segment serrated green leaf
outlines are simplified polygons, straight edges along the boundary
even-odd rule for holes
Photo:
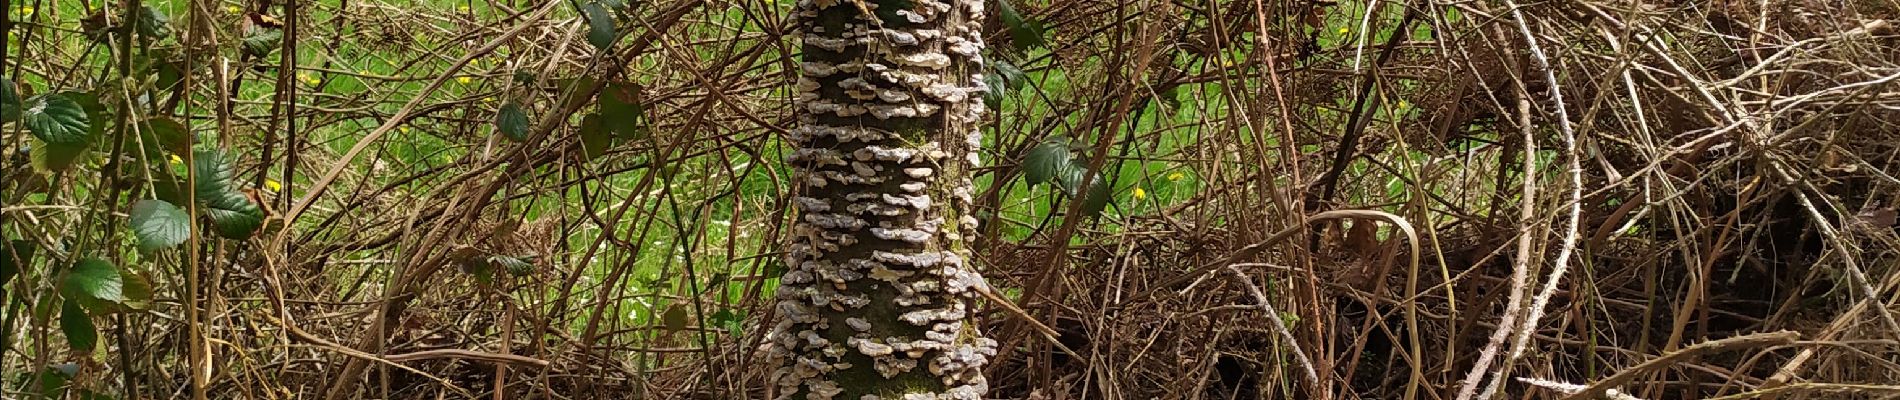
[[[97,330],[91,319],[74,299],[66,299],[62,307],[60,318],[60,327],[73,351],[85,353],[91,352],[97,346]]]
[[[0,74],[0,123],[7,123],[15,121],[19,119],[22,105],[18,91],[10,76],[4,74]]]
[[[221,237],[237,240],[247,239],[263,225],[263,215],[260,207],[239,189],[235,180],[235,170],[222,153],[214,150],[199,150],[194,152],[193,167],[195,178],[194,193],[201,207],[199,211],[210,219],[214,229]]]
[[[246,54],[256,57],[266,56],[279,47],[283,39],[283,32],[279,29],[264,27],[252,27],[241,40],[242,49]]]
[[[33,242],[25,240],[11,240],[6,242],[6,248],[0,248],[0,291],[4,291],[4,285],[21,272],[27,269],[31,264],[36,248]]]
[[[613,135],[602,124],[600,114],[590,114],[583,118],[577,131],[580,139],[584,161],[590,161],[603,155],[612,145]]]
[[[516,276],[526,276],[532,273],[534,266],[530,261],[522,258],[506,256],[492,256],[488,258],[489,262],[504,269],[510,274]]]
[[[1024,71],[1010,61],[1000,58],[992,61],[990,65],[997,76],[1001,77],[1005,87],[1009,90],[1016,90],[1021,88],[1029,82]]]
[[[513,101],[507,101],[500,109],[496,117],[495,124],[500,132],[509,139],[518,142],[527,141],[528,118],[522,107]]]
[[[36,96],[25,101],[20,117],[22,122],[36,137],[47,143],[72,145],[89,143],[92,121],[80,104],[60,93],[53,93]]]
[[[147,254],[184,243],[190,236],[191,217],[184,210],[166,201],[146,198],[135,203],[130,214],[131,225],[138,240],[141,253]]]
[[[1026,156],[1023,167],[1027,183],[1032,186],[1051,181],[1064,168],[1070,163],[1073,157],[1069,149],[1068,138],[1060,136],[1053,136],[1030,150]]]
[[[596,48],[604,51],[610,48],[616,40],[618,35],[612,16],[602,5],[596,2],[590,1],[581,5],[581,11],[588,26],[587,41]]]
[[[66,275],[61,284],[62,293],[73,299],[82,299],[116,303],[126,300],[124,292],[124,281],[117,267],[106,261],[94,258],[87,258],[76,262]]]
[[[1012,46],[1019,52],[1038,47],[1047,47],[1044,38],[1044,29],[1039,21],[1027,18],[1016,9],[1012,0],[998,0],[999,15],[1007,28],[1012,38]]]

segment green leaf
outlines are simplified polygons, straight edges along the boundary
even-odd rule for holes
[[[1011,62],[1001,58],[990,61],[991,73],[985,75],[984,80],[987,89],[983,96],[987,107],[994,109],[999,108],[1003,99],[1016,90],[1024,86],[1028,81],[1023,71]]]
[[[1010,0],[998,0],[999,14],[1011,36],[1014,49],[1020,52],[1037,47],[1047,47],[1044,38],[1044,29],[1040,22],[1032,19],[1028,19],[1017,10]]]
[[[487,259],[491,264],[502,267],[510,274],[516,276],[526,276],[532,273],[534,266],[530,261],[523,258],[504,256],[492,256]]]
[[[589,1],[581,6],[581,11],[588,26],[587,41],[596,48],[605,51],[613,45],[618,35],[612,16],[599,2]]]
[[[1082,207],[1081,211],[1084,216],[1097,216],[1105,207],[1110,197],[1111,187],[1099,173],[1089,173],[1087,163],[1080,160],[1074,160],[1062,167],[1057,178],[1057,185],[1063,189],[1070,198],[1081,202]],[[1089,182],[1083,182],[1086,176]]]
[[[32,166],[35,170],[46,173],[67,171],[84,160],[84,156],[88,155],[90,147],[89,143],[73,144],[56,144],[39,142],[29,150]]]
[[[181,155],[189,153],[196,139],[183,124],[173,119],[164,117],[155,117],[147,120],[142,128],[144,134],[142,139],[148,139],[145,144],[158,146],[171,154]]]
[[[511,100],[502,105],[496,117],[495,124],[502,134],[513,141],[520,142],[527,140],[528,118],[522,107],[518,104]]]
[[[280,29],[264,27],[252,27],[241,40],[242,49],[244,53],[255,57],[264,57],[279,47],[283,39],[283,33]]]
[[[625,82],[612,82],[603,86],[598,97],[600,112],[605,126],[623,140],[637,140],[644,139],[648,132],[645,122],[645,109],[641,99],[641,88],[636,84]]]
[[[0,248],[0,291],[4,291],[4,285],[21,272],[30,267],[36,249],[33,242],[25,240],[12,240],[6,242],[6,248]]]
[[[123,280],[123,286],[124,300],[116,303],[107,303],[93,304],[91,309],[107,312],[120,312],[134,310],[145,310],[150,308],[150,304],[153,298],[153,289],[151,281],[145,274],[132,269],[121,270],[121,276]],[[87,305],[86,301],[82,301],[81,305]]]
[[[727,331],[727,333],[735,337],[743,337],[743,326],[744,318],[743,311],[737,312],[730,309],[722,309],[708,316],[709,324],[721,327]]]
[[[71,378],[75,377],[78,372],[79,366],[73,363],[64,363],[47,366],[36,375],[39,380],[41,398],[61,398],[61,392],[67,385]]]
[[[154,8],[150,5],[144,5],[141,11],[139,24],[138,28],[141,34],[147,37],[160,39],[170,37],[172,29],[170,25],[169,17],[162,12]]]
[[[1095,216],[1100,214],[1106,207],[1111,197],[1112,188],[1107,179],[1099,174],[1094,174],[1093,181],[1086,190],[1086,194],[1080,197],[1082,204],[1081,212],[1086,216]]]
[[[595,78],[582,76],[578,78],[566,78],[552,79],[556,96],[565,98],[563,105],[564,109],[577,109],[593,101],[594,93],[588,92],[597,82]]]
[[[486,259],[482,258],[480,250],[466,245],[459,245],[449,252],[448,257],[459,266],[462,271],[475,277],[478,282],[485,284],[492,283],[492,273],[493,267]]]
[[[1027,183],[1031,186],[1051,181],[1061,169],[1066,167],[1071,161],[1072,155],[1069,149],[1069,141],[1066,137],[1058,136],[1052,136],[1036,147],[1031,149],[1026,156],[1023,166]]]
[[[76,262],[66,275],[61,286],[62,292],[74,299],[96,300],[115,303],[126,300],[124,292],[124,281],[117,268],[109,262],[94,258],[87,258]]]
[[[187,196],[190,190],[185,185],[185,181],[171,172],[171,168],[163,168],[153,173],[152,180],[152,193],[155,198],[174,204],[185,204],[190,200]]]
[[[683,305],[675,304],[666,309],[662,315],[662,325],[669,331],[678,331],[686,328],[688,324],[688,311]]]
[[[1022,88],[1029,82],[1024,71],[1010,61],[1000,58],[992,61],[991,66],[995,74],[1002,78],[1005,87],[1009,90],[1016,90]]]
[[[612,145],[613,136],[602,124],[600,114],[590,114],[583,117],[578,129],[584,161],[590,161],[603,155]]]
[[[237,240],[247,239],[263,225],[262,209],[239,189],[235,180],[235,170],[222,153],[214,150],[199,150],[194,153],[193,166],[195,177],[194,193],[200,205],[205,206],[199,210],[210,219],[215,230],[221,237]]]
[[[131,224],[139,241],[140,253],[147,254],[183,243],[189,238],[191,219],[186,211],[166,201],[146,198],[135,203],[130,214]]]
[[[182,56],[171,50],[152,49],[147,55],[146,67],[150,73],[154,75],[154,90],[161,92],[170,90],[183,81],[184,70],[182,63]]]
[[[991,110],[995,110],[1000,109],[1001,103],[1005,96],[1006,86],[1003,78],[999,75],[994,73],[984,75],[985,91],[983,95],[984,104]]]
[[[27,100],[21,112],[21,120],[32,133],[36,137],[47,143],[71,145],[89,143],[92,121],[80,104],[62,94],[54,93],[36,96]]]
[[[0,123],[8,123],[19,119],[22,105],[16,86],[10,77],[4,74],[0,74]]]
[[[98,337],[96,328],[90,318],[74,299],[66,299],[62,307],[60,318],[60,327],[72,349],[78,352],[89,353],[96,347]]]
[[[101,123],[93,123],[85,135],[86,140],[78,143],[47,143],[43,142],[31,149],[32,167],[43,173],[64,172],[88,160],[95,142],[94,138],[101,137],[107,124]],[[104,105],[100,103],[98,95],[92,92],[72,91],[61,91],[54,94],[69,99],[83,110],[88,120],[104,122],[111,119]]]

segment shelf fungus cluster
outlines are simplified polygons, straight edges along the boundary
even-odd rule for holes
[[[773,373],[779,398],[813,400],[980,399],[988,389],[980,370],[995,353],[996,342],[980,335],[969,305],[987,286],[970,264],[965,243],[976,231],[976,219],[969,215],[972,193],[968,172],[978,163],[979,125],[984,114],[980,31],[983,0],[800,0],[798,7],[803,54],[797,101],[798,123],[790,138],[797,148],[788,158],[796,172],[794,238],[787,248],[788,272],[781,278],[772,343],[780,367]]]

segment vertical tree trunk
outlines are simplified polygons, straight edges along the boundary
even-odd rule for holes
[[[976,220],[969,213],[972,191],[969,176],[980,142],[979,122],[984,114],[980,28],[983,0],[800,0],[797,11],[801,24],[803,61],[796,107],[800,123],[791,136],[798,150],[787,160],[795,167],[799,193],[792,199],[799,211],[786,257],[790,268],[777,292],[779,321],[774,328],[774,352],[781,362],[774,375],[781,399],[979,399],[988,390],[981,369],[995,353],[996,342],[980,335],[968,305],[987,284],[970,267],[966,239],[975,234]]]

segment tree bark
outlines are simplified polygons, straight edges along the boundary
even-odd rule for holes
[[[800,0],[798,7],[803,56],[795,108],[799,125],[789,137],[797,148],[787,160],[796,171],[794,236],[786,249],[789,268],[778,289],[777,321],[772,338],[779,367],[774,374],[780,399],[979,399],[988,391],[982,368],[995,353],[996,342],[982,336],[973,319],[970,304],[987,284],[969,265],[967,240],[975,235],[976,219],[969,214],[972,192],[969,176],[981,141],[979,125],[984,114],[982,77],[981,0]]]

